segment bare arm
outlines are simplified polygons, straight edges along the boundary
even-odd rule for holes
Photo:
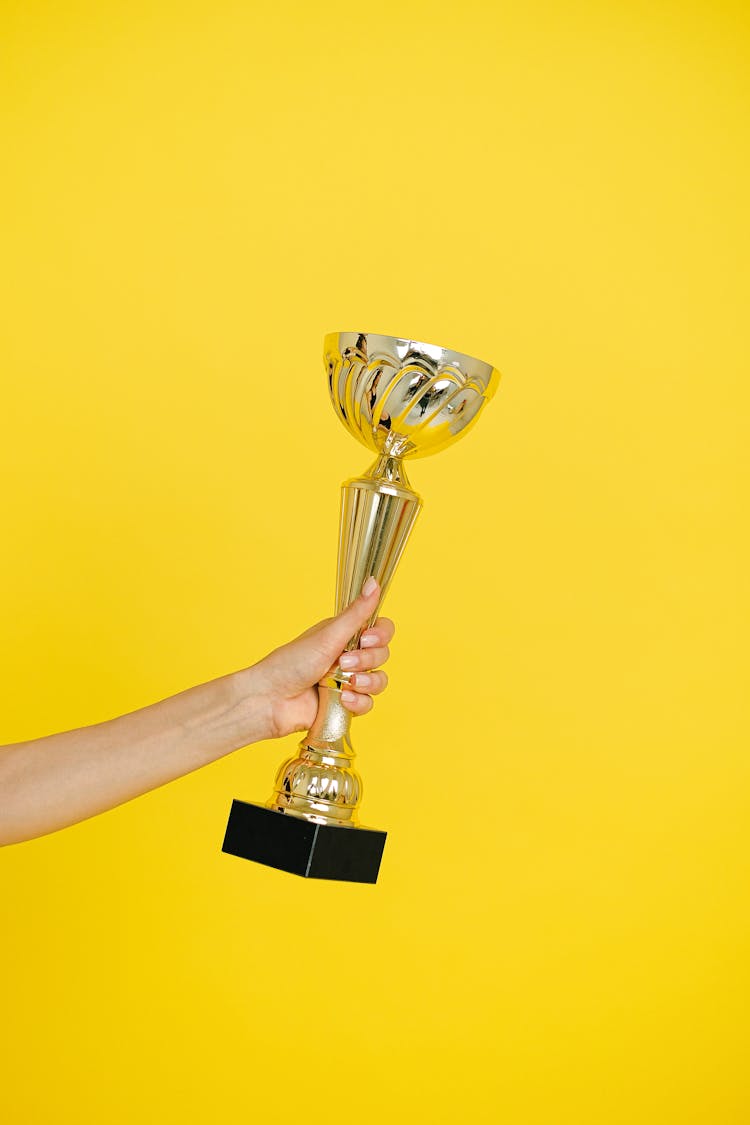
[[[40,836],[110,809],[253,742],[309,728],[315,715],[317,696],[314,686],[336,662],[349,639],[372,614],[380,593],[376,586],[337,617],[322,622],[251,667],[192,688],[140,710],[98,724],[0,748],[0,846]],[[386,673],[373,670],[387,658],[393,624],[381,618],[363,637],[352,692],[344,695],[344,704],[359,715],[370,709],[373,695],[385,689]]]

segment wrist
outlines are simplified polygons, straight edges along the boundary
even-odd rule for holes
[[[222,720],[232,741],[236,742],[237,748],[274,737],[273,705],[270,691],[257,665],[253,665],[230,674],[224,678],[227,682],[227,699]]]

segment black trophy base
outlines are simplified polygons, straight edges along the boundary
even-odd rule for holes
[[[304,819],[235,799],[231,808],[222,849],[226,853],[304,877],[376,884],[387,833],[379,830],[314,824]]]

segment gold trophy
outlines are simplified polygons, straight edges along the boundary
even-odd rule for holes
[[[377,455],[365,475],[346,481],[342,487],[335,611],[339,613],[358,596],[367,577],[372,574],[381,586],[380,602],[367,627],[375,621],[423,502],[410,487],[404,460],[431,454],[453,443],[471,427],[499,384],[500,373],[489,364],[445,348],[389,336],[343,332],[327,335],[324,344],[324,360],[334,409],[349,431]],[[372,883],[376,882],[387,833],[359,826],[358,812],[362,791],[361,779],[353,767],[354,752],[350,738],[352,714],[343,707],[340,696],[350,675],[338,668],[318,685],[319,703],[315,723],[300,743],[297,755],[281,765],[271,797],[265,806],[234,800],[228,822],[222,851],[303,876]],[[350,641],[346,649],[358,648],[362,629]]]

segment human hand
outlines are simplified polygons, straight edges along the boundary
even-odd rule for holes
[[[387,674],[378,667],[389,658],[389,644],[396,629],[389,618],[378,618],[372,627],[362,634],[359,648],[350,652],[343,651],[347,643],[372,616],[380,596],[380,588],[371,577],[364,585],[362,594],[341,614],[321,621],[290,642],[275,650],[250,669],[253,695],[264,699],[264,730],[256,736],[260,739],[278,737],[309,729],[317,713],[318,699],[316,684],[338,666],[351,675],[350,686],[341,693],[342,704],[355,715],[362,715],[372,709],[374,696],[384,691],[388,681]]]

